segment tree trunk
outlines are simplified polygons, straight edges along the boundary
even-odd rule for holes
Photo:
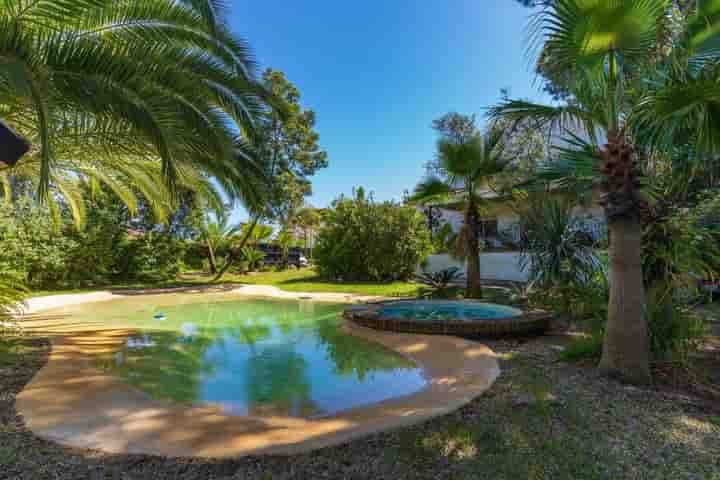
[[[209,253],[209,259],[210,269],[212,274],[216,274],[217,272],[217,266],[214,249],[213,250],[212,244],[209,237],[205,239],[207,240],[206,241]]]
[[[467,298],[482,299],[482,292],[480,268],[480,254],[478,232],[477,208],[473,202],[471,202],[466,213],[467,231],[466,235],[467,241]]]
[[[639,219],[636,215],[612,217],[608,223],[611,240],[609,248],[610,270],[610,295],[607,322],[602,356],[599,367],[606,374],[637,384],[648,384],[652,381],[649,366],[649,352],[647,324],[645,312],[645,296],[642,271],[641,254],[642,231]]]
[[[259,216],[253,220],[248,230],[242,239],[240,245],[235,248],[236,249],[231,249],[224,266],[220,269],[212,281],[218,281],[227,271],[234,262],[237,256],[237,252],[241,252],[244,247],[258,224],[260,220]]]

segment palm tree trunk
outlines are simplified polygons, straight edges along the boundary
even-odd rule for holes
[[[472,200],[469,205],[466,214],[467,231],[466,235],[467,241],[467,252],[468,256],[467,265],[467,297],[478,299],[482,298],[482,292],[480,268],[480,254],[478,232],[478,228],[477,208]]]
[[[211,242],[209,237],[207,237],[206,240],[209,253],[209,257],[210,269],[212,274],[216,274],[217,272],[217,264],[214,249]]]
[[[607,323],[602,356],[599,367],[605,373],[635,384],[649,384],[651,380],[649,365],[648,333],[645,312],[645,295],[642,270],[641,253],[642,232],[639,218],[633,214],[610,219],[608,226],[611,240],[609,249],[610,267],[610,294]]]
[[[224,265],[218,272],[212,281],[218,281],[227,271],[234,262],[239,252],[241,252],[244,247],[251,236],[254,230],[260,221],[260,217],[255,217],[252,222],[248,230],[244,236],[241,240],[240,245],[235,248],[236,249],[231,249],[226,261]]]

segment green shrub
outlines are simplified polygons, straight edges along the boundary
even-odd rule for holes
[[[72,237],[77,244],[76,248],[67,252],[65,283],[70,286],[101,284],[110,282],[112,278],[118,275],[122,252],[121,247],[127,235],[125,225],[126,211],[117,201],[108,194],[102,195],[98,194],[94,199],[88,199],[88,216],[85,228],[79,231],[74,229],[68,229],[66,234]]]
[[[698,340],[703,337],[706,332],[706,326],[702,317],[689,311],[685,311],[678,302],[670,301],[665,304],[654,301],[651,294],[648,299],[647,315],[650,346],[652,352],[657,358],[672,357],[682,360]]]
[[[314,252],[314,259],[318,273],[323,277],[335,280],[358,281],[382,281],[407,280],[414,275],[418,264],[425,259],[432,251],[430,236],[425,219],[415,208],[390,202],[376,203],[371,198],[367,199],[360,190],[354,199],[341,198],[334,202],[325,219],[325,227],[320,230]]]
[[[174,279],[180,272],[183,265],[182,260],[185,253],[185,243],[174,238],[170,234],[150,232],[139,238],[128,240],[123,249],[126,261],[122,271],[123,278],[144,281],[160,281]]]
[[[459,282],[464,279],[464,274],[459,267],[452,267],[436,272],[428,272],[424,270],[415,277],[416,282],[429,287],[430,291],[421,293],[421,296],[431,296],[434,298],[455,298],[459,292],[457,288],[452,287],[451,285]]]
[[[575,361],[585,359],[599,359],[602,353],[603,343],[603,335],[602,330],[574,340],[566,346],[559,356],[560,360],[569,361]]]
[[[207,247],[204,243],[197,241],[191,241],[186,243],[185,251],[183,261],[186,268],[193,270],[202,270],[207,272],[210,271],[210,266],[207,251]],[[220,264],[224,263],[224,258],[220,258]]]
[[[21,196],[11,205],[5,205],[0,210],[0,271],[12,273],[20,277],[24,283],[31,287],[41,287],[62,285],[66,279],[70,259],[68,253],[78,249],[78,242],[63,228],[54,224],[47,209],[39,206],[27,196]]]

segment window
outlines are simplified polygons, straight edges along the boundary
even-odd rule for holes
[[[497,218],[486,218],[480,220],[480,228],[479,235],[484,238],[497,237],[498,233],[498,222]]]

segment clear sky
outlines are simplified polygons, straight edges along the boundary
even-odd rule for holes
[[[484,108],[500,99],[500,88],[508,88],[514,97],[542,99],[534,74],[525,53],[527,20],[531,12],[513,0],[362,0],[353,2],[332,0],[233,0],[231,4],[231,26],[235,32],[249,41],[261,66],[282,70],[301,92],[303,107],[315,110],[321,146],[328,152],[329,166],[313,178],[314,194],[308,201],[316,207],[325,207],[341,193],[349,194],[354,186],[362,185],[379,200],[400,199],[404,190],[411,190],[424,173],[423,164],[432,157],[436,138],[430,127],[432,120],[450,111],[484,114]]]

